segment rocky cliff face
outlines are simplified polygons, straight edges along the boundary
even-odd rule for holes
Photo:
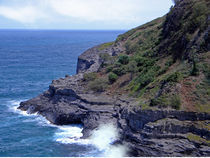
[[[60,125],[67,124],[83,124],[84,127],[83,132],[83,137],[84,139],[90,136],[92,130],[96,128],[101,124],[113,123],[114,125],[118,127],[120,134],[120,138],[119,142],[126,145],[130,149],[128,154],[131,156],[208,156],[210,155],[209,141],[210,137],[209,125],[210,121],[210,114],[170,110],[142,110],[137,104],[136,100],[125,95],[115,96],[104,93],[96,93],[88,91],[84,88],[83,73],[79,73],[79,74],[52,81],[52,83],[49,87],[49,90],[37,97],[20,104],[19,109],[27,111],[29,113],[33,113],[37,112],[54,124]],[[88,71],[88,69],[82,69],[82,71]],[[78,71],[81,71],[79,67]]]
[[[139,98],[134,95],[131,97],[126,89],[121,90],[121,88],[128,84],[135,76],[135,71],[129,69],[136,66],[131,64],[126,74],[119,76],[117,81],[109,85],[108,89],[100,92],[91,90],[88,86],[89,83],[84,79],[85,74],[95,75],[101,77],[105,76],[104,72],[107,65],[110,67],[114,59],[118,58],[119,54],[131,54],[130,59],[135,57],[132,54],[136,45],[131,44],[136,42],[141,46],[142,34],[148,35],[143,38],[152,35],[151,30],[156,29],[164,30],[162,42],[160,41],[154,41],[154,43],[144,43],[139,49],[148,44],[149,47],[154,44],[160,46],[160,56],[164,54],[164,58],[158,61],[160,63],[164,62],[166,56],[170,54],[164,52],[165,48],[172,45],[171,49],[173,49],[172,35],[179,38],[170,31],[178,28],[175,26],[181,17],[178,13],[183,11],[178,9],[188,6],[189,0],[179,2],[166,18],[164,25],[158,23],[165,21],[162,19],[158,19],[150,23],[130,31],[125,34],[120,36],[114,43],[103,44],[90,49],[83,53],[78,59],[77,74],[73,76],[68,76],[57,80],[53,80],[47,91],[37,97],[21,103],[19,109],[32,113],[37,112],[53,123],[58,125],[69,124],[80,124],[84,125],[83,134],[84,139],[90,136],[92,130],[96,128],[101,124],[113,123],[119,130],[120,138],[118,143],[127,145],[129,150],[128,155],[133,156],[210,156],[210,114],[208,110],[204,112],[195,110],[194,106],[186,106],[193,107],[191,111],[184,106],[179,110],[163,105],[153,108],[158,100],[151,101],[152,95],[155,94],[155,99],[159,99],[161,95],[171,93],[173,94],[185,92],[186,87],[181,83],[189,79],[189,77],[177,83],[173,81],[177,79],[177,74],[160,82],[157,75],[158,82],[145,82],[146,87],[139,86],[143,89],[144,94],[152,94],[143,96],[146,100],[144,105],[141,101],[139,104]],[[114,67],[113,73],[125,72],[119,66],[120,62],[128,64],[125,56],[118,59],[117,67]],[[151,62],[146,55],[138,59],[144,59],[145,65],[139,61],[140,67],[143,64],[144,68],[151,67]],[[202,47],[202,52],[199,46],[198,51],[203,53],[208,45],[205,39]],[[199,38],[206,39],[206,31],[198,33]],[[176,63],[170,67],[168,71],[174,70],[180,66]],[[145,107],[148,99],[152,108]],[[175,98],[171,103],[180,104]],[[199,80],[203,79],[205,75],[200,75]],[[152,91],[156,87],[161,88],[157,91]],[[175,17],[175,21],[170,21],[171,17]],[[152,54],[151,58],[153,58],[158,54]],[[183,44],[181,49],[185,50]],[[174,83],[169,83],[171,79]],[[183,96],[185,100],[188,96]],[[121,91],[117,93],[116,89]],[[149,38],[150,41],[155,39]],[[133,83],[137,83],[134,79]],[[145,31],[145,28],[150,29]],[[146,48],[146,53],[149,51]],[[152,70],[148,69],[149,73]],[[107,58],[110,60],[108,63]],[[168,73],[167,71],[162,73]],[[205,107],[209,108],[209,105]]]

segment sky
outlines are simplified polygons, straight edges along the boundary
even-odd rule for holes
[[[127,30],[133,28],[150,21],[158,17],[165,15],[169,10],[172,5],[172,0],[0,0],[0,29],[55,29],[98,30]]]

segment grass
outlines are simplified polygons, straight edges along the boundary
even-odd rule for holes
[[[88,81],[86,82],[91,81],[92,81],[96,79],[97,77],[97,73],[96,72],[93,72],[89,73],[85,73],[83,77],[83,81]]]
[[[200,137],[200,136],[190,133],[187,135],[187,138],[191,141],[195,141],[193,142],[208,144],[206,145],[210,146],[210,140],[206,140],[206,139]]]
[[[209,103],[210,87],[208,83],[210,83],[210,73],[209,60],[204,65],[204,60],[210,59],[207,57],[201,60],[198,56],[206,53],[205,45],[205,41],[199,39],[197,45],[202,42],[202,51],[198,50],[199,46],[191,46],[186,54],[186,46],[190,46],[191,43],[194,43],[195,37],[199,36],[206,27],[205,17],[207,17],[207,10],[205,0],[186,0],[191,3],[179,8],[184,14],[177,16],[181,13],[175,11],[175,8],[172,7],[170,12],[165,17],[159,18],[139,27],[133,29],[121,35],[119,35],[116,41],[102,44],[99,48],[99,50],[103,50],[119,42],[124,46],[125,51],[122,51],[120,55],[114,57],[109,55],[108,53],[100,53],[100,60],[102,64],[99,71],[106,79],[97,78],[92,75],[85,75],[85,80],[89,81],[88,87],[96,92],[105,91],[108,84],[112,84],[115,82],[115,89],[124,88],[128,93],[143,101],[139,104],[144,108],[171,108],[179,110],[181,107],[183,94],[179,96],[180,85],[184,82],[181,82],[188,77],[196,80],[195,82],[191,81],[184,83],[187,87],[191,87],[200,80],[199,76],[205,75],[206,82],[204,86],[198,84],[196,91],[191,92],[198,96],[196,103],[198,111],[209,111]],[[128,84],[127,83],[122,87],[118,86],[118,82],[122,81],[124,76],[129,73],[131,77]]]
[[[95,92],[101,92],[105,91],[108,86],[108,80],[105,78],[98,78],[93,81],[89,82],[88,87],[89,89]]]
[[[101,45],[100,46],[98,49],[99,51],[100,49],[100,51],[105,49],[109,47],[115,43],[113,42],[107,42],[109,43],[105,43]]]

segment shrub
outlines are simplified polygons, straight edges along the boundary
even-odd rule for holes
[[[125,74],[126,72],[125,68],[122,66],[118,67],[117,67],[112,70],[112,72],[119,76],[121,76]]]
[[[108,76],[109,81],[111,84],[115,82],[116,81],[118,77],[115,73],[111,72]]]
[[[112,58],[108,53],[102,53],[99,55],[101,63],[101,67],[103,67],[107,65],[111,64],[113,59]]]
[[[193,67],[191,73],[192,76],[195,76],[199,75],[199,68],[198,70],[197,65],[195,61],[193,59]]]
[[[108,73],[112,71],[114,67],[113,65],[110,65],[106,67],[106,73]]]
[[[149,58],[139,56],[138,55],[135,59],[136,62],[138,67],[141,66],[153,66],[154,64],[154,60]]]
[[[129,57],[126,55],[120,55],[118,59],[118,62],[125,65],[129,63]]]
[[[174,62],[174,60],[172,58],[168,60],[165,64],[165,66],[166,66],[170,67]]]
[[[129,63],[126,68],[127,70],[127,72],[135,73],[139,71],[138,70],[137,63],[133,60],[130,62]]]
[[[164,96],[159,96],[161,97],[151,99],[150,106],[155,106],[166,107],[170,106],[174,109],[179,110],[181,106],[181,100],[179,96],[177,95],[170,96],[166,95],[162,95]]]
[[[97,77],[97,73],[96,72],[93,72],[89,73],[85,73],[83,77],[83,80],[86,81],[92,81],[96,79]]]
[[[181,73],[177,72],[171,74],[164,80],[167,82],[178,82],[181,78]]]
[[[96,92],[101,92],[105,91],[106,87],[107,89],[108,83],[107,79],[101,78],[97,78],[99,79],[95,79],[95,80],[90,82],[88,86],[89,88],[90,89]]]
[[[180,109],[181,105],[181,100],[179,96],[177,95],[173,95],[170,99],[170,106],[175,109],[178,110]]]
[[[150,106],[156,106],[163,107],[167,107],[169,103],[168,104],[168,99],[166,97],[162,96],[160,97],[151,99]]]

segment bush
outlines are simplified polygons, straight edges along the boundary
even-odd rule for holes
[[[121,76],[125,74],[126,72],[125,68],[122,66],[121,67],[117,67],[112,70],[112,72],[119,76]]]
[[[181,78],[181,73],[177,72],[171,74],[164,80],[167,82],[178,82]]]
[[[168,60],[165,64],[165,66],[170,67],[174,62],[174,60],[172,58]]]
[[[116,81],[118,77],[115,73],[111,72],[108,76],[109,81],[111,84],[115,82]]]
[[[192,76],[195,76],[199,75],[199,68],[198,70],[197,65],[195,61],[193,59],[193,67],[191,73]]]
[[[99,55],[101,63],[101,67],[103,67],[112,63],[112,57],[107,53],[102,53]]]
[[[97,77],[97,73],[96,72],[93,72],[89,73],[85,73],[83,77],[83,80],[86,81],[92,81],[96,79]]]
[[[101,92],[105,91],[106,87],[107,89],[108,83],[107,79],[101,78],[97,78],[99,79],[95,79],[95,80],[90,82],[88,86],[89,88],[90,89],[96,92]]]
[[[137,63],[133,60],[130,62],[129,63],[126,67],[127,71],[128,72],[134,73],[138,72],[138,70]]]
[[[138,67],[141,66],[145,66],[143,67],[148,66],[153,66],[155,62],[153,61],[155,60],[148,58],[139,56],[138,55],[135,59],[136,62]]]
[[[126,55],[120,55],[118,59],[118,62],[125,65],[129,63],[129,57]]]
[[[170,106],[175,109],[178,110],[180,109],[181,105],[181,100],[179,96],[177,95],[175,95],[171,97],[170,102]]]
[[[108,73],[112,71],[114,67],[113,65],[110,65],[106,67],[106,73]]]
[[[150,106],[156,106],[163,107],[167,107],[169,103],[168,104],[168,99],[163,96],[160,97],[151,99]]]
[[[155,106],[166,107],[170,106],[174,109],[179,110],[181,106],[181,100],[179,96],[177,95],[170,96],[166,95],[162,95],[164,96],[159,96],[161,97],[151,99],[150,106]]]

